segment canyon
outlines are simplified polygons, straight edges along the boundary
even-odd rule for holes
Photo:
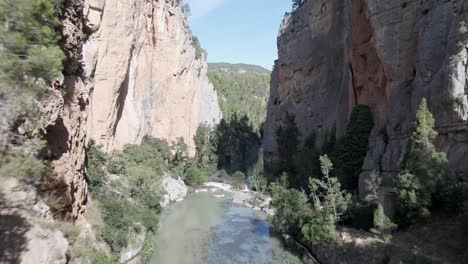
[[[430,110],[434,114],[438,136],[436,142],[438,150],[447,153],[450,168],[463,176],[468,173],[466,153],[468,145],[467,108],[467,31],[464,24],[468,17],[468,2],[460,0],[445,1],[325,0],[315,1],[307,0],[294,12],[285,16],[278,37],[278,59],[273,70],[267,118],[264,129],[265,169],[272,173],[278,165],[278,152],[276,140],[276,130],[285,122],[287,114],[294,115],[298,127],[302,135],[302,142],[313,132],[317,137],[317,149],[323,144],[327,135],[335,131],[337,139],[343,137],[353,105],[364,104],[371,107],[375,124],[369,140],[369,147],[360,178],[360,193],[366,193],[365,181],[373,170],[380,171],[383,178],[391,181],[400,170],[405,156],[416,111],[422,98],[427,98]]]

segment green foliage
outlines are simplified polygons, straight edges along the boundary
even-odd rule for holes
[[[254,187],[257,192],[264,193],[266,190],[268,182],[266,178],[262,175],[256,174],[252,176],[252,183]]]
[[[234,114],[229,121],[222,119],[216,128],[213,139],[215,141],[212,143],[215,147],[218,158],[218,168],[223,168],[232,173],[233,172],[238,170],[246,172],[257,160],[258,154],[258,148],[260,147],[261,141],[259,134],[254,129],[248,117],[245,116],[238,118],[237,114]]]
[[[326,154],[325,156],[320,156],[321,169],[323,176],[323,180],[315,178],[309,178],[309,187],[314,204],[315,210],[326,210],[334,215],[334,221],[339,221],[341,217],[346,211],[349,205],[351,200],[351,196],[345,191],[341,191],[341,185],[337,178],[330,176],[330,172],[333,168],[333,164]]]
[[[294,162],[297,173],[293,174],[293,173],[289,174],[289,180],[292,186],[296,188],[302,188],[303,186],[307,186],[309,177],[312,175],[318,176],[322,173],[320,172],[319,153],[315,148],[316,140],[316,135],[313,131],[306,139],[303,147],[300,151],[295,154],[294,158]]]
[[[218,178],[223,179],[227,179],[229,176],[230,178],[230,176],[225,169],[221,169],[223,170],[220,170],[218,174]]]
[[[115,261],[113,261],[112,258],[108,257],[106,253],[101,251],[97,251],[94,255],[94,256],[92,260],[92,264],[112,264],[117,262]]]
[[[231,64],[219,63],[209,65],[208,77],[218,93],[218,101],[224,118],[229,122],[233,115],[243,116],[245,115],[252,121],[253,129],[258,130],[266,117],[267,101],[269,95],[270,81],[270,71],[264,69],[258,66],[241,64]]]
[[[152,232],[156,230],[158,221],[158,213],[160,209],[159,201],[163,194],[161,183],[162,176],[172,168],[182,174],[188,161],[187,146],[180,139],[171,146],[165,141],[145,135],[140,145],[125,145],[122,151],[117,153],[109,162],[108,169],[112,172],[120,175],[121,181],[104,180],[105,174],[104,170],[107,157],[98,147],[92,145],[87,151],[88,173],[92,194],[101,203],[103,223],[98,225],[97,233],[111,248],[113,255],[117,254],[127,245],[130,232],[141,232],[143,228],[148,235],[147,239],[151,239]],[[114,263],[114,260],[97,255],[97,260],[106,263]],[[150,255],[151,247],[145,244],[144,256]]]
[[[243,189],[245,185],[244,182],[245,178],[246,178],[244,173],[239,171],[236,171],[231,177],[231,185],[236,189]]]
[[[1,30],[0,39],[2,50],[0,57],[2,63],[0,66],[5,77],[12,81],[19,82],[24,82],[28,78],[42,79],[50,81],[58,77],[62,69],[62,62],[64,55],[57,44],[60,36],[55,32],[55,28],[59,26],[60,22],[54,15],[54,1],[50,0],[5,0],[0,3],[0,26]]]
[[[119,153],[109,162],[109,172],[117,174],[125,174],[127,168],[137,166],[144,166],[151,170],[158,175],[162,175],[167,169],[170,158],[170,149],[167,143],[162,143],[162,141],[158,139],[147,139],[143,141],[141,145],[137,145],[129,144],[125,145],[121,153]]]
[[[208,179],[208,175],[207,175],[206,171],[195,166],[191,166],[193,167],[188,168],[186,172],[185,178],[185,182],[189,185],[195,187],[200,185]]]
[[[386,216],[382,205],[378,204],[374,214],[374,227],[371,231],[376,234],[383,236],[388,236],[392,234],[390,233],[396,229],[397,229],[397,225],[392,222],[389,217]]]
[[[155,237],[154,232],[150,232],[147,232],[142,250],[140,251],[141,263],[149,263],[153,254],[153,252],[155,244]]]
[[[296,170],[294,157],[298,151],[300,142],[301,134],[296,124],[295,116],[288,113],[286,115],[285,124],[281,125],[276,131],[278,150],[280,162],[279,167],[279,171],[288,173],[290,175],[296,174]]]
[[[347,129],[346,134],[340,143],[335,148],[333,152],[333,160],[336,165],[335,172],[340,181],[345,189],[352,192],[357,190],[362,165],[368,149],[369,139],[370,134],[374,125],[372,114],[370,108],[366,105],[356,105],[353,109]]]
[[[302,224],[301,233],[306,241],[313,244],[325,244],[332,243],[335,239],[335,221],[333,215],[329,211],[325,210],[318,210],[320,211],[310,212],[302,218]]]
[[[195,49],[195,57],[197,60],[202,58],[202,57],[204,54],[206,58],[207,52],[201,46],[200,42],[197,36],[192,36],[192,45]]]
[[[301,264],[303,263],[299,257],[295,255],[288,251],[282,251],[280,254],[274,255],[274,258],[272,262],[274,264]]]
[[[184,5],[182,5],[182,11],[186,18],[190,17],[191,15],[191,9],[189,3],[184,3]]]
[[[88,186],[92,192],[99,192],[100,188],[102,187],[105,175],[104,167],[106,163],[108,158],[106,154],[101,150],[101,146],[96,146],[92,141],[87,151],[87,171],[86,175],[88,180]]]
[[[9,169],[21,162],[27,164],[28,168],[23,169],[18,167],[20,174],[25,177],[37,177],[45,167],[36,155],[31,155],[29,146],[23,146],[30,138],[33,131],[42,125],[42,113],[39,102],[43,97],[50,82],[59,77],[62,70],[63,53],[58,45],[59,35],[55,30],[60,24],[54,13],[54,0],[2,0],[0,5],[0,97],[2,101],[0,105],[2,126],[0,132],[9,142],[15,142],[14,148],[8,149],[3,153],[6,157],[1,157],[2,161],[9,159]],[[19,125],[25,133],[17,133]],[[7,146],[1,145],[2,150]]]
[[[190,158],[189,160],[188,146],[185,143],[183,139],[184,138],[178,138],[176,142],[173,142],[171,148],[174,154],[173,155],[171,159],[170,165],[170,169],[173,174],[173,176],[178,176],[182,177],[183,176],[186,169],[189,165]]]
[[[367,203],[363,204],[354,202],[355,203],[351,203],[348,209],[343,217],[343,222],[345,225],[353,227],[357,229],[370,230],[374,225],[374,213],[377,208],[376,204],[371,203]]]
[[[412,142],[405,161],[404,169],[398,176],[395,183],[398,194],[398,219],[400,224],[404,225],[413,224],[421,220],[427,219],[430,215],[430,208],[432,204],[432,196],[436,193],[437,187],[443,177],[449,176],[448,163],[444,153],[437,152],[432,142],[438,134],[434,129],[435,121],[427,105],[426,99],[424,97],[416,114],[416,120],[411,138]]]
[[[400,261],[400,264],[431,264],[435,263],[429,258],[421,255],[411,254],[413,255],[408,255],[403,257]]]
[[[144,205],[149,208],[155,210],[159,208],[159,202],[162,195],[162,190],[160,180],[160,176],[158,176],[157,172],[150,167],[145,166],[141,165],[131,166],[126,168],[126,175],[128,179],[129,183],[129,188],[130,197],[136,199]]]
[[[280,184],[277,184],[271,187],[273,200],[272,202],[274,207],[276,208],[276,212],[272,219],[273,226],[280,232],[285,233],[290,233],[294,234],[300,231],[300,223],[305,214],[311,211],[310,206],[307,202],[307,197],[305,193],[294,189],[288,189]]]
[[[22,179],[28,179],[39,180],[43,176],[46,171],[47,165],[44,161],[39,158],[38,154],[43,145],[40,143],[39,148],[36,146],[32,147],[24,146],[18,149],[11,151],[0,160],[0,175],[5,176],[16,177]]]
[[[214,171],[216,167],[217,159],[215,149],[217,145],[215,139],[214,130],[209,124],[203,123],[198,126],[196,133],[194,137],[194,141],[196,150],[195,160],[199,168],[203,168],[209,170]]]

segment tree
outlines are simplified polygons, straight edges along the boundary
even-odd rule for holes
[[[392,222],[385,214],[383,207],[380,203],[378,205],[374,213],[374,228],[370,230],[372,231],[372,232],[381,236],[385,239],[383,240],[387,240],[391,237],[391,232],[397,228],[397,225]]]
[[[214,136],[213,131],[211,126],[205,123],[203,123],[198,126],[194,139],[196,151],[195,159],[199,168],[206,168],[213,171],[216,166],[217,160],[215,153]]]
[[[315,210],[329,210],[333,215],[335,221],[339,221],[341,216],[343,215],[347,208],[351,200],[351,196],[344,191],[341,190],[341,185],[337,178],[330,176],[330,172],[333,168],[333,164],[327,155],[323,155],[325,156],[320,156],[321,170],[323,175],[323,180],[315,178],[309,178],[309,187],[311,191],[311,195],[314,203]]]
[[[448,164],[445,154],[441,152],[437,152],[432,142],[436,138],[437,133],[434,129],[435,121],[428,107],[426,99],[423,97],[416,115],[416,119],[411,137],[411,143],[404,165],[404,169],[396,178],[396,185],[398,197],[398,208],[397,213],[401,224],[413,224],[430,216],[430,208],[432,204],[432,197],[435,193],[439,182],[442,177],[449,175]]]
[[[351,192],[353,192],[357,190],[361,170],[368,148],[369,137],[374,125],[371,109],[366,105],[356,105],[353,109],[347,129],[346,133],[340,144],[336,145],[333,155],[333,161],[336,165],[335,173],[345,189]]]
[[[186,18],[190,17],[191,15],[191,9],[189,3],[185,3],[182,7],[182,11]]]
[[[289,174],[296,174],[295,161],[295,157],[298,151],[301,135],[296,123],[294,115],[287,113],[286,114],[285,124],[280,126],[276,131],[279,159],[280,159],[279,170],[280,173],[285,172]]]
[[[307,212],[301,220],[301,233],[306,241],[313,244],[324,244],[332,242],[335,238],[335,231],[336,229],[335,224],[335,220],[332,214],[325,210],[319,210],[314,212]]]
[[[295,189],[287,189],[280,185],[274,187],[277,188],[272,202],[276,210],[275,214],[272,219],[273,226],[279,231],[283,233],[290,233],[295,234],[300,231],[300,222],[304,215],[310,211],[310,207],[307,201],[307,196],[303,191],[299,191]]]
[[[170,163],[171,171],[177,175],[177,176],[181,176],[185,173],[184,172],[188,165],[189,161],[188,147],[185,143],[183,138],[179,137],[176,141],[177,142],[173,142],[171,148],[173,152],[172,158]]]

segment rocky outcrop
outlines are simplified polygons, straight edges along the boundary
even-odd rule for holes
[[[126,143],[139,143],[144,135],[150,135],[172,141],[179,137],[183,137],[193,155],[194,150],[193,137],[199,124],[203,122],[216,123],[221,116],[217,101],[217,96],[207,77],[207,65],[203,54],[199,56],[197,49],[193,44],[189,28],[179,2],[172,0],[119,1],[101,0],[86,0],[84,15],[86,22],[86,29],[90,34],[84,46],[84,59],[86,75],[94,80],[90,104],[88,135],[108,151],[121,148]]]
[[[47,183],[42,188],[55,214],[68,219],[75,219],[83,213],[87,197],[87,186],[84,175],[86,134],[87,124],[88,96],[87,80],[83,74],[83,69],[81,61],[82,43],[84,37],[82,20],[83,12],[83,1],[76,1],[64,1],[63,8],[60,12],[59,17],[62,22],[61,32],[62,36],[61,45],[67,57],[64,65],[63,80],[54,84],[50,91],[50,95],[44,105],[45,118],[46,122],[45,129],[46,138],[51,160],[52,174],[48,176]]]
[[[37,192],[36,188],[22,184],[15,178],[2,177],[2,185],[0,189],[0,240],[4,241],[0,246],[0,263],[44,263],[63,264],[67,263],[67,256],[69,248],[69,243],[61,231],[46,227],[49,225],[53,226],[54,222],[50,209],[41,199]]]
[[[272,78],[264,141],[266,167],[271,173],[278,158],[275,132],[285,119],[286,113],[294,114],[303,139],[315,131],[317,137],[317,147],[323,144],[326,134],[335,131],[338,138],[344,135],[348,119],[354,104],[365,104],[371,107],[376,124],[370,138],[370,147],[363,166],[364,174],[375,169],[381,171],[384,177],[390,178],[400,170],[417,108],[422,98],[426,97],[436,120],[436,128],[439,133],[437,140],[438,149],[447,153],[451,169],[460,173],[467,174],[468,129],[467,124],[468,113],[467,90],[467,29],[464,21],[468,20],[468,2],[461,0],[442,1],[428,0],[424,1],[348,0],[308,0],[293,13],[286,16],[281,26],[278,41],[279,52]]]
[[[160,203],[161,207],[166,207],[170,202],[174,202],[183,200],[187,194],[188,190],[188,189],[183,180],[179,177],[177,180],[170,176],[166,176],[161,179],[161,184],[166,194],[164,195],[162,200]]]

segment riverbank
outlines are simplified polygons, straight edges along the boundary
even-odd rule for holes
[[[204,182],[203,187],[195,190],[196,193],[203,192],[219,193],[220,192],[227,192],[232,194],[232,203],[239,206],[252,209],[256,211],[261,211],[269,216],[274,216],[275,210],[271,205],[272,200],[271,196],[267,194],[257,192],[250,190],[246,187],[242,190],[238,190],[234,189],[232,185],[226,183],[212,182]],[[219,194],[212,195],[216,198],[224,198]]]
[[[295,258],[284,247],[280,238],[270,232],[270,226],[266,215],[262,212],[234,204],[232,200],[236,191],[226,192],[220,189],[210,188],[205,191],[189,193],[183,201],[173,203],[162,212],[158,230],[156,234],[155,251],[150,263],[192,263],[196,264],[241,263],[295,263],[301,263],[298,259],[294,262],[283,260]],[[225,198],[218,198],[214,196],[223,193]]]

